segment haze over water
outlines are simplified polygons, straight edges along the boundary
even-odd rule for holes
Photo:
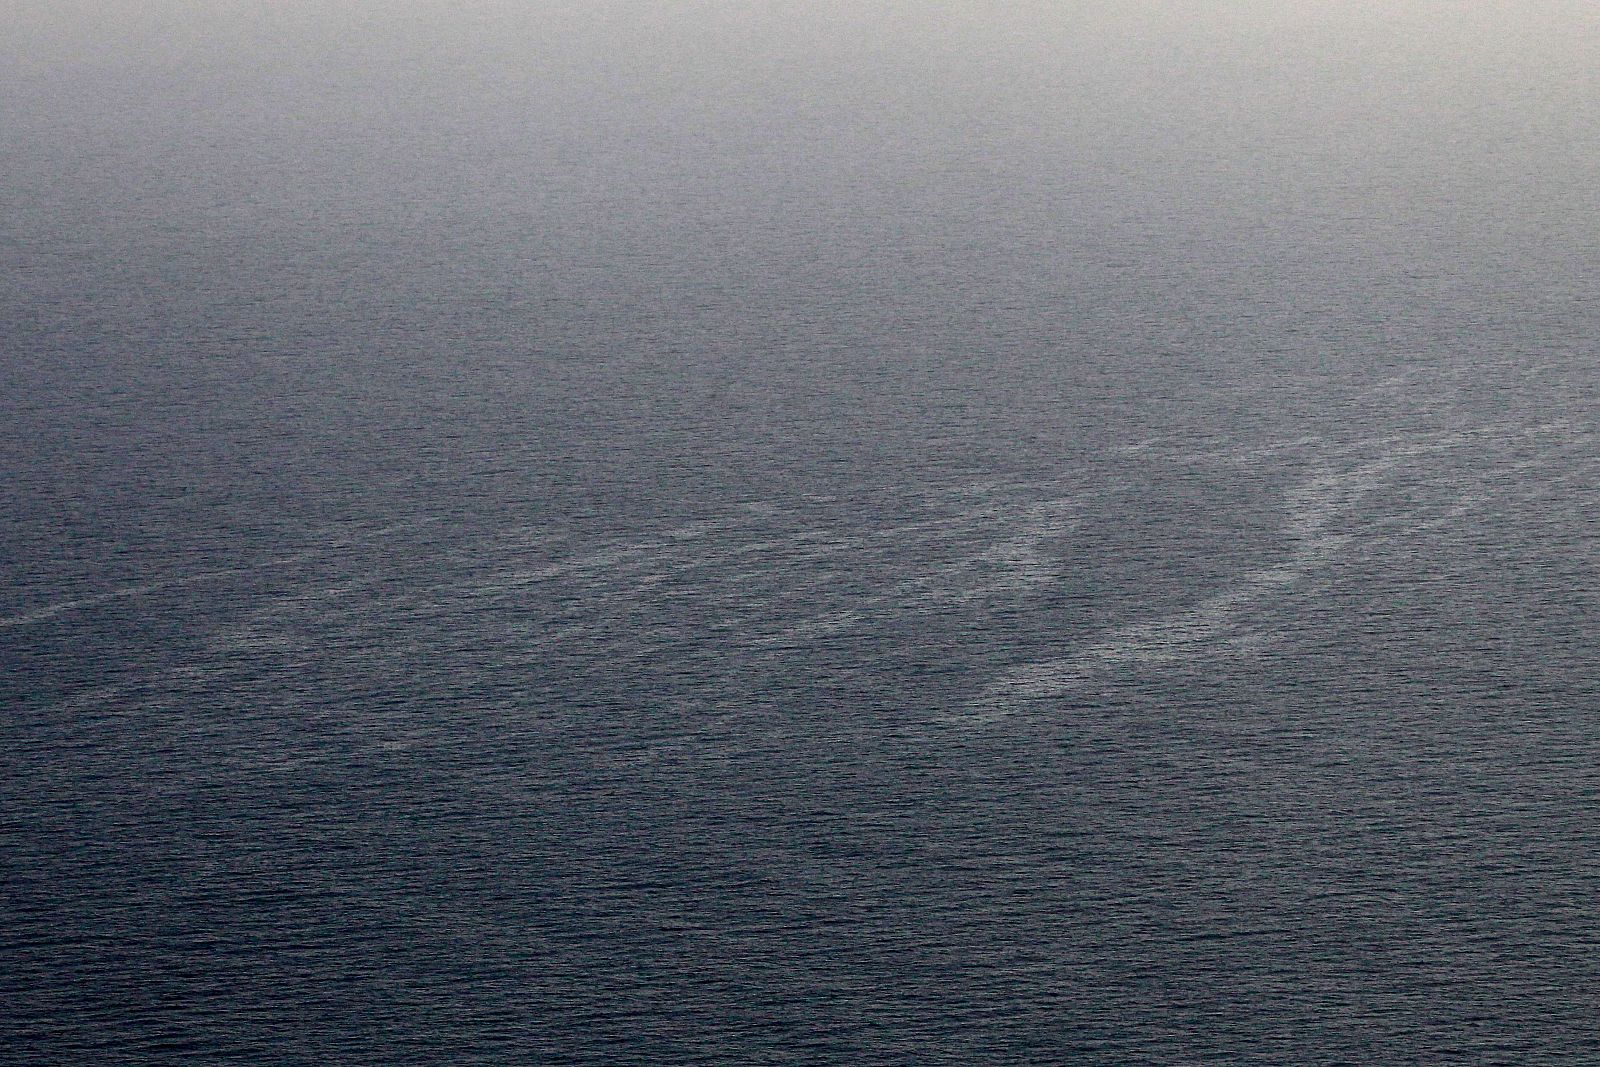
[[[683,3],[21,2],[0,12],[0,1063],[699,1064],[1595,1064],[1600,935],[1600,587],[1595,523],[1600,9],[1586,2]]]

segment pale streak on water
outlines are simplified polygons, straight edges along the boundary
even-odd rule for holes
[[[1228,586],[1175,613],[1126,625],[1072,649],[1067,656],[1023,664],[1006,672],[969,703],[966,721],[993,722],[1034,701],[1056,699],[1093,686],[1110,674],[1148,670],[1186,659],[1210,660],[1255,652],[1285,636],[1273,625],[1284,613],[1273,608],[1346,556],[1380,554],[1387,545],[1423,533],[1447,529],[1496,501],[1493,489],[1459,489],[1440,514],[1409,513],[1384,519],[1399,530],[1371,531],[1371,520],[1360,507],[1395,474],[1418,476],[1430,487],[1450,486],[1451,467],[1428,470],[1427,461],[1473,447],[1469,477],[1482,483],[1504,482],[1510,475],[1542,468],[1549,472],[1551,461],[1593,439],[1563,419],[1527,427],[1498,425],[1405,438],[1388,437],[1369,442],[1348,457],[1377,456],[1341,469],[1322,461],[1322,471],[1291,486],[1282,500],[1283,534],[1293,547],[1283,561],[1269,568],[1241,573]],[[1215,454],[1164,457],[1169,461],[1232,464],[1254,463],[1316,443],[1303,438],[1290,444]],[[1520,443],[1555,440],[1544,458],[1506,461],[1504,454]],[[1139,454],[1150,454],[1155,442],[1136,446]]]
[[[471,577],[394,593],[374,592],[375,577],[301,589],[267,600],[239,625],[212,638],[207,661],[314,647],[302,634],[317,626],[358,627],[408,617],[488,618],[483,612],[511,612],[531,590],[556,587],[579,605],[566,623],[516,634],[518,655],[549,649],[643,660],[684,650],[743,656],[773,649],[793,654],[834,635],[870,628],[897,613],[950,611],[1027,595],[1066,577],[1072,565],[1071,537],[1090,505],[1105,508],[1116,493],[1103,487],[1052,498],[1064,483],[989,483],[940,487],[934,498],[961,502],[941,517],[852,529],[852,537],[806,526],[783,501],[748,501],[730,513],[662,530],[654,536],[562,554],[562,539],[534,528],[507,531],[507,540],[457,555],[471,567]],[[1189,449],[1167,436],[1112,449],[1165,467],[1262,468],[1295,456],[1315,470],[1281,493],[1284,558],[1267,567],[1245,570],[1188,605],[1074,640],[1058,655],[1003,668],[957,707],[929,709],[931,723],[992,725],[1020,711],[1049,714],[1047,702],[1092,691],[1110,677],[1160,669],[1175,663],[1253,655],[1286,638],[1276,624],[1295,597],[1316,597],[1325,572],[1349,558],[1376,554],[1424,533],[1445,531],[1491,505],[1547,491],[1551,481],[1582,479],[1582,471],[1559,473],[1550,464],[1588,444],[1592,436],[1561,419],[1524,427],[1496,424],[1410,436],[1390,435],[1334,450],[1315,436],[1225,450]],[[693,632],[622,626],[611,615],[650,597],[692,600],[706,607],[710,625]],[[124,587],[2,619],[0,626],[25,626],[105,602],[242,573],[221,569]],[[1366,500],[1400,475],[1447,493],[1447,502],[1373,520],[1361,511]],[[345,535],[259,566],[285,568],[438,521],[424,517],[353,537]],[[890,583],[872,584],[877,564],[909,546],[935,547],[944,557]],[[169,668],[174,675],[215,677],[227,670],[200,662]],[[863,586],[843,595],[831,588],[851,568],[868,572]],[[149,682],[90,690],[101,701]],[[552,561],[526,568],[523,555],[553,551]],[[1509,460],[1517,447],[1533,444],[1542,454]],[[810,602],[820,609],[795,616],[797,606]],[[1051,634],[1041,632],[1033,641],[1048,648]],[[771,523],[791,526],[774,540]]]

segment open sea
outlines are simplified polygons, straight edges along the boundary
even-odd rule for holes
[[[975,3],[298,3],[21,4],[0,57],[0,1064],[1099,1065],[1600,1064],[1600,12],[1589,3]]]

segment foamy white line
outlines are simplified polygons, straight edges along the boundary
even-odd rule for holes
[[[81,609],[163,590],[240,576],[289,565],[320,557],[363,540],[370,540],[438,521],[435,517],[392,525],[372,532],[362,539],[348,538],[331,541],[323,545],[286,556],[269,559],[248,567],[221,568],[149,582],[133,584],[90,596],[61,601],[21,614],[0,618],[0,629],[10,629],[35,624]]]
[[[1262,644],[1263,636],[1246,631],[1239,617],[1257,602],[1280,593],[1331,563],[1350,542],[1350,536],[1328,532],[1332,522],[1380,485],[1382,476],[1396,464],[1396,458],[1389,457],[1340,473],[1324,473],[1308,479],[1288,492],[1284,533],[1295,541],[1289,557],[1278,565],[1243,574],[1236,584],[1176,613],[1118,628],[1070,655],[1021,665],[1005,672],[971,702],[959,721],[981,723],[1007,717],[1018,703],[1065,695],[1108,673],[1176,662],[1204,655],[1223,655]]]
[[[1173,615],[1122,627],[1068,656],[1021,665],[1004,673],[967,706],[965,715],[951,720],[973,723],[1001,719],[1012,713],[1019,702],[1064,695],[1081,688],[1107,672],[1167,663],[1202,655],[1214,657],[1259,646],[1267,636],[1246,631],[1238,617],[1252,605],[1299,582],[1327,566],[1348,550],[1352,536],[1329,532],[1334,521],[1379,487],[1384,477],[1407,460],[1451,451],[1486,439],[1504,444],[1577,433],[1570,419],[1558,418],[1526,427],[1503,423],[1434,432],[1419,436],[1396,435],[1370,440],[1336,453],[1345,456],[1378,450],[1379,458],[1339,473],[1321,473],[1288,490],[1284,531],[1296,544],[1288,559],[1274,567],[1245,574],[1235,586]],[[1460,518],[1488,503],[1487,491],[1464,491],[1441,518],[1415,525],[1413,532],[1433,529]],[[1204,458],[1256,459],[1316,441],[1307,438],[1233,453],[1215,453]],[[1507,468],[1513,471],[1549,462],[1544,458],[1516,461]]]

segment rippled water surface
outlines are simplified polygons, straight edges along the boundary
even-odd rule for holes
[[[0,398],[0,1063],[1592,1064],[1600,1061],[1600,692],[1594,114],[1579,5],[1514,20],[1321,4],[1315,29],[1240,2],[1207,14],[1077,24],[1025,4],[997,23],[698,10],[597,23],[430,12],[414,32],[308,18],[213,42],[153,28],[157,58],[116,61],[118,42],[7,60]]]

